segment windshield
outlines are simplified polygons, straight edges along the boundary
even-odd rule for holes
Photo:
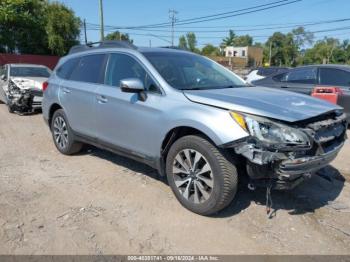
[[[229,88],[246,86],[246,84],[231,72],[212,61],[201,56],[189,53],[171,52],[145,52],[144,55],[157,70],[160,74],[167,82],[168,84],[177,89],[182,90],[197,90],[212,89]]]
[[[46,77],[46,78],[50,77],[50,73],[48,69],[39,67],[19,67],[15,66],[17,67],[11,67],[10,70],[10,76],[15,77]]]

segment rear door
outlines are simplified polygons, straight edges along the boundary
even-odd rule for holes
[[[283,76],[278,80],[280,81],[278,84],[281,89],[285,89],[285,90],[304,94],[311,95],[313,89],[317,84],[318,82],[317,77],[318,73],[317,71],[317,67],[304,67],[302,68],[296,68],[291,70],[287,73],[283,74]]]
[[[90,138],[96,138],[96,92],[99,84],[103,83],[104,69],[107,55],[103,54],[93,54],[75,58],[70,61],[72,69],[68,74],[66,78],[61,81],[60,86],[60,102],[64,109],[71,127],[75,132],[81,135],[87,136]]]
[[[328,86],[339,87],[342,89],[343,93],[342,95],[338,97],[338,104],[343,107],[345,112],[350,116],[350,71],[342,70],[343,69],[333,68],[322,67],[319,69],[320,79],[320,85],[324,86]]]

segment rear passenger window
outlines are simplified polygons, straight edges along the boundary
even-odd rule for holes
[[[320,68],[320,81],[322,85],[326,85],[345,86],[350,86],[350,72],[347,72],[342,70],[330,68]]]
[[[69,79],[70,76],[73,70],[77,65],[79,61],[79,58],[74,58],[67,61],[57,69],[56,74],[61,78],[65,79]]]
[[[314,84],[316,83],[317,73],[317,69],[315,68],[305,68],[301,69],[295,69],[286,74],[284,78],[281,79],[281,81],[286,82],[297,83],[310,84]]]
[[[95,55],[90,55],[81,57],[78,64],[74,69],[71,74],[69,78],[71,80],[84,82],[95,83],[103,83],[104,68],[105,56],[104,54],[99,54]]]

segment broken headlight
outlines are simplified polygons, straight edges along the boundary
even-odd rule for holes
[[[306,133],[302,131],[292,127],[273,121],[269,119],[255,116],[248,115],[244,115],[233,112],[231,112],[231,115],[239,125],[249,133],[253,137],[264,143],[271,144],[282,144],[292,146],[310,146],[311,142]]]

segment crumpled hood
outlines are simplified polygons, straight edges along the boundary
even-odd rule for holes
[[[313,97],[292,92],[285,91],[262,87],[246,87],[242,88],[235,88],[204,90],[185,90],[184,95],[190,100],[194,102],[218,107],[245,113],[257,115],[280,120],[290,122],[295,122],[317,116],[327,112],[333,111],[341,108],[341,107]]]
[[[42,90],[42,86],[43,82],[47,81],[47,78],[41,77],[11,77],[11,80],[21,89],[28,89],[32,88]]]

